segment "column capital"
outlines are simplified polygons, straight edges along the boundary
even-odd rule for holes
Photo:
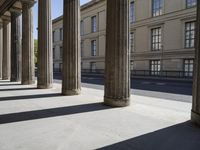
[[[11,20],[10,16],[4,15],[2,17],[1,15],[2,22],[10,22]]]
[[[21,9],[15,7],[11,7],[9,10],[11,14],[13,13],[19,16],[19,14],[20,16],[22,12]]]
[[[29,6],[30,7],[31,7],[37,2],[34,0],[20,0],[23,6],[23,4],[25,4]]]

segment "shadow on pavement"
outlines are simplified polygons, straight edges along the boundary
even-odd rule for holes
[[[0,97],[0,101],[4,101],[17,100],[32,99],[47,98],[54,97],[58,97],[62,96],[61,93],[48,93],[46,94],[31,95],[27,95],[19,96],[3,97]]]
[[[199,128],[188,121],[188,122],[183,123],[163,129],[147,134],[134,138],[127,140],[111,145],[101,148],[98,149],[101,150],[199,150],[200,148],[200,128]]]
[[[39,88],[30,88],[26,87],[28,88],[18,88],[4,89],[0,89],[0,93],[2,91],[9,91],[7,92],[12,91],[17,91],[24,90],[22,91],[27,90],[35,90]]]
[[[16,122],[32,120],[45,118],[61,116],[68,115],[76,114],[81,113],[91,112],[103,110],[108,109],[112,109],[111,107],[105,106],[101,103],[89,103],[91,104],[86,104],[80,105],[63,107],[46,109],[33,111],[21,112],[17,113],[7,114],[0,115],[0,124],[3,124]]]

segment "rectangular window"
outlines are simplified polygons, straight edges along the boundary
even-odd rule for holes
[[[92,32],[96,32],[97,30],[97,21],[96,23],[97,19],[96,21],[96,16],[94,16],[91,18],[91,22]]]
[[[163,6],[164,2],[163,1],[165,0],[152,0],[152,15],[153,17],[162,15],[163,13]]]
[[[91,56],[96,56],[97,49],[96,48],[96,40],[92,40],[91,43]]]
[[[130,35],[130,49],[131,53],[135,51],[134,40],[135,40],[134,37],[134,32],[131,32]]]
[[[159,28],[155,28],[151,30],[151,50],[154,51],[158,51],[162,49],[162,31],[161,27],[157,27]]]
[[[60,41],[64,40],[63,39],[63,28],[60,28]]]
[[[90,68],[92,72],[95,72],[96,70],[96,63],[95,62],[91,62],[90,64]]]
[[[193,72],[194,60],[192,59],[185,59],[184,62],[184,75],[187,77],[192,77],[193,76]]]
[[[197,3],[197,0],[186,0],[186,8],[188,8],[195,7]]]
[[[81,20],[80,27],[80,31],[81,35],[84,35],[84,22],[85,21]]]
[[[131,62],[130,69],[133,70],[134,70],[134,61],[132,59]]]
[[[60,59],[64,58],[63,57],[63,47],[60,47]]]
[[[134,2],[135,1],[131,2],[130,7],[130,21],[131,23],[135,22],[135,7]]]
[[[156,76],[160,74],[161,65],[160,60],[151,60],[150,63],[151,75]]]
[[[61,62],[59,65],[59,72],[63,72],[62,71],[63,64]]]
[[[55,31],[53,31],[53,42],[55,42]]]
[[[53,59],[55,59],[55,48],[53,48]]]
[[[186,22],[185,25],[185,48],[194,48],[195,44],[195,23],[196,25],[195,21],[191,21],[193,22]]]
[[[81,42],[81,57],[83,57],[84,46],[84,42],[82,40]]]

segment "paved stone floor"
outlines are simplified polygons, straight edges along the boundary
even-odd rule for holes
[[[37,89],[36,85],[30,86],[24,86],[17,83],[10,83],[6,81],[0,81],[0,150],[64,150],[97,149],[148,150],[199,150],[200,144],[200,129],[189,122],[190,116],[191,103],[142,96],[132,95],[131,100],[132,106],[124,108],[111,108],[103,105],[103,90],[84,87],[80,96],[60,96],[61,87],[59,83],[55,83],[53,89],[43,90]]]

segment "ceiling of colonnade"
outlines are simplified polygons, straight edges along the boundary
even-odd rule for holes
[[[6,16],[10,16],[9,10],[12,6],[12,8],[21,9],[21,2],[18,0],[0,0],[0,16],[4,16],[2,15]]]

